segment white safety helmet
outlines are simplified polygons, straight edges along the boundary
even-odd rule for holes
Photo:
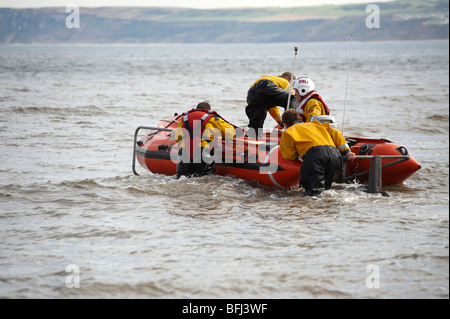
[[[293,84],[293,89],[298,91],[301,97],[306,95],[315,89],[315,87],[314,83],[310,78],[306,77],[301,77],[297,79],[296,79]]]

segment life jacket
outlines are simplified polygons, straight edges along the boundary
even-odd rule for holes
[[[328,115],[331,113],[330,112],[326,104],[323,100],[321,96],[315,91],[313,90],[305,96],[304,96],[302,100],[297,108],[297,110],[300,114],[301,118],[303,122],[306,122],[306,118],[304,114],[304,109],[307,103],[310,99],[315,99],[321,102],[323,105],[326,115]]]
[[[186,129],[189,133],[189,149],[190,159],[194,158],[194,154],[201,149],[197,146],[201,143],[203,133],[206,125],[211,118],[215,116],[220,117],[215,111],[202,109],[193,109],[183,113],[181,118],[183,123],[182,128]]]

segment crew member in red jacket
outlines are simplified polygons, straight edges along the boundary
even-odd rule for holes
[[[182,114],[181,120],[175,131],[175,139],[179,144],[178,160],[176,169],[178,178],[182,176],[193,177],[206,175],[214,173],[214,162],[210,156],[210,152],[216,149],[210,147],[216,136],[220,135],[220,137],[225,139],[232,138],[235,134],[235,127],[222,119],[216,112],[211,110],[209,103],[203,102],[198,104],[196,108]],[[208,160],[205,160],[205,154],[208,154]]]

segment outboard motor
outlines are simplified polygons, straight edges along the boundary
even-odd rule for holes
[[[329,123],[332,128],[337,129],[337,123],[334,117],[329,115],[317,115],[319,116],[315,116],[311,117],[310,122],[316,120],[322,123],[327,122]]]

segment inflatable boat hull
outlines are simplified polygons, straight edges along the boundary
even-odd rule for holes
[[[245,137],[234,139],[233,143],[221,142],[221,160],[216,158],[215,171],[217,175],[229,175],[247,180],[256,181],[262,184],[283,188],[288,188],[299,184],[300,169],[302,164],[300,160],[290,161],[283,158],[279,150],[279,142],[282,132],[265,133],[260,139]],[[350,147],[357,157],[353,162],[346,162],[341,175],[338,179],[343,182],[355,180],[364,184],[368,181],[371,162],[371,156],[386,156],[390,158],[382,158],[382,185],[394,185],[402,183],[421,167],[403,146],[384,139],[371,139],[356,137],[346,137]],[[176,163],[178,151],[178,145],[171,137],[171,130],[175,129],[179,116],[170,119],[161,121],[155,127],[163,130],[151,129],[137,143],[135,154],[137,160],[142,167],[155,174],[176,175]]]

